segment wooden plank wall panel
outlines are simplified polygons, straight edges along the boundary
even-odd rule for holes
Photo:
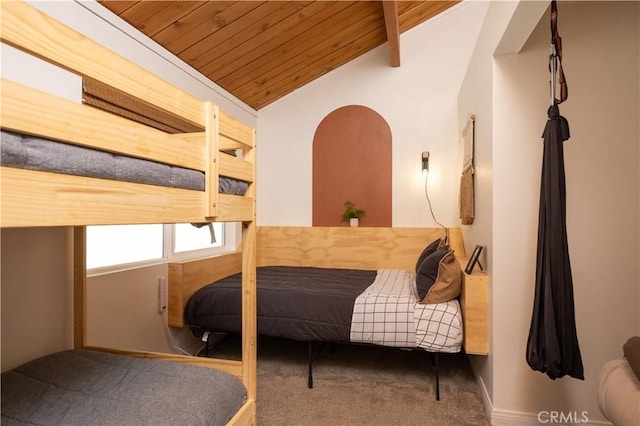
[[[466,354],[487,355],[489,350],[488,343],[488,302],[489,286],[487,274],[474,272],[472,275],[464,274],[465,279],[463,283],[461,297],[461,303],[463,307],[464,316],[463,320],[464,334],[464,345]]]
[[[347,268],[370,270],[382,268],[395,268],[415,272],[415,264],[424,247],[435,239],[444,236],[445,232],[439,228],[375,228],[361,227],[357,228],[341,227],[258,227],[257,240],[257,266],[267,266],[278,265]],[[462,238],[460,233],[452,233],[451,238]]]
[[[168,284],[168,325],[172,327],[182,327],[184,324],[183,309],[191,295],[200,288],[210,283],[233,274],[241,272],[242,268],[242,252],[235,252],[230,254],[215,257],[190,260],[169,263],[168,268],[169,277]]]

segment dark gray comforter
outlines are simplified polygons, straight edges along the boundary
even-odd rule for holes
[[[2,374],[1,385],[2,426],[33,424],[50,425],[225,425],[242,405],[246,397],[246,390],[238,379],[222,371],[190,365],[136,358],[95,351],[79,350],[70,350],[42,357]]]
[[[351,322],[355,299],[374,281],[377,271],[276,266],[274,267],[258,267],[257,272],[257,300],[258,334],[302,341],[320,341],[349,342]],[[205,331],[237,333],[241,331],[241,274],[236,274],[200,289],[189,300],[184,310],[185,321],[197,335]]]

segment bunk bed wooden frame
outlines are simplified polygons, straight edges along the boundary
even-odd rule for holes
[[[2,20],[0,34],[2,42],[67,70],[81,77],[98,81],[148,106],[183,120],[202,130],[197,132],[169,134],[93,107],[63,99],[8,80],[2,79],[2,129],[201,171],[205,177],[205,191],[188,190],[5,167],[0,167],[2,209],[0,227],[74,226],[74,348],[86,348],[86,293],[85,226],[105,224],[236,222],[243,222],[242,246],[238,256],[243,274],[243,348],[241,361],[216,360],[170,354],[130,351],[112,348],[92,348],[141,357],[194,364],[223,370],[240,377],[247,390],[247,401],[228,424],[255,424],[256,364],[255,262],[256,256],[255,200],[255,133],[253,129],[222,112],[212,102],[203,102],[52,18],[24,2],[2,2]],[[248,182],[248,188],[244,196],[218,194],[218,175],[230,177]],[[240,157],[228,155],[230,151],[241,153]]]

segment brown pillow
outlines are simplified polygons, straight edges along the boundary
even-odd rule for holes
[[[439,259],[436,277],[432,284],[428,286],[425,296],[422,296],[420,281],[423,281],[422,286],[424,290],[424,278],[420,279],[421,274],[416,275],[416,281],[421,299],[419,303],[426,304],[431,304],[447,302],[456,298],[460,295],[461,290],[462,272],[459,264],[455,257],[453,250],[449,250]],[[429,259],[428,258],[422,263],[426,263]]]

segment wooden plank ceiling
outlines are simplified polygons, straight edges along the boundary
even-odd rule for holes
[[[390,21],[397,27],[396,34],[401,33],[427,20],[456,4],[459,0],[437,1],[396,1],[394,7],[383,6],[381,1],[144,1],[99,0],[101,4],[220,86],[257,110],[387,41],[387,36],[393,42],[394,29],[386,26]],[[394,66],[393,49],[398,49],[396,36],[396,46],[391,45],[391,62]],[[397,12],[397,19],[385,15],[389,10]]]

